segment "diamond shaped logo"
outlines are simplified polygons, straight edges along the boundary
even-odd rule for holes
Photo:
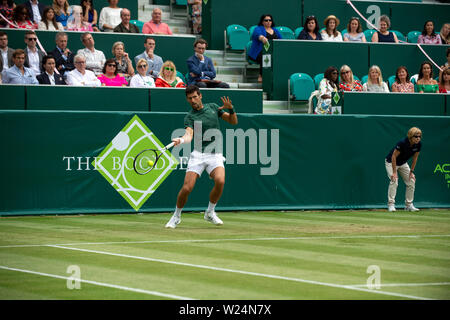
[[[140,175],[135,172],[133,168],[134,157],[140,152],[145,149],[155,149],[160,150],[165,147],[154,134],[141,120],[136,114],[100,154],[92,164],[121,196],[137,211],[147,200],[178,165],[178,162],[169,151],[164,152],[154,169],[145,175]]]
[[[333,97],[333,99],[336,106],[340,100],[340,95],[339,93],[335,93]]]

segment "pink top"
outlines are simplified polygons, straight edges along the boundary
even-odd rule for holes
[[[29,20],[25,20],[25,22],[23,22],[13,21],[13,24],[16,24],[19,28],[28,29],[38,29],[38,28],[37,24],[33,24],[33,22]],[[15,28],[15,26],[9,25],[9,28]]]
[[[125,78],[124,77],[117,74],[115,78],[111,79],[102,74],[103,75],[98,76],[98,78],[102,84],[102,85],[104,84],[106,86],[121,86],[125,85],[126,86],[128,84]]]
[[[172,35],[172,32],[170,28],[166,23],[163,23],[155,24],[152,19],[151,21],[147,22],[143,25],[142,32],[142,33],[147,34],[156,34],[160,33],[163,34]]]
[[[79,27],[73,26],[68,26],[67,30],[70,31],[89,31],[93,32],[93,29],[91,24],[90,23]]]
[[[394,82],[392,85],[392,89],[396,88],[397,90],[397,92],[403,92],[401,93],[412,92],[413,94],[414,90],[414,84],[410,82],[405,83],[405,84]]]
[[[421,34],[418,38],[418,43],[421,44],[442,44],[440,35],[439,34],[435,34],[435,36],[433,37],[426,35],[425,36]]]

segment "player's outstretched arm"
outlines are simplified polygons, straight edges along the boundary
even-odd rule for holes
[[[232,102],[229,97],[221,97],[222,103],[223,101],[223,106],[218,108],[221,110],[227,111],[222,114],[222,119],[227,122],[235,126],[238,122],[237,115],[233,107]]]
[[[191,142],[193,138],[193,129],[189,127],[186,127],[185,132],[185,134],[181,137],[172,139],[172,143],[173,142],[176,144],[173,146],[177,146],[178,144],[187,143]]]

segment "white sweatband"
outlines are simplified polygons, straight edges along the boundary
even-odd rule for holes
[[[179,144],[182,144],[186,141],[181,137],[177,139],[179,139]]]

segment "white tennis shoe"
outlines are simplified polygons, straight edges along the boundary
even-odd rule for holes
[[[168,228],[175,229],[177,225],[181,222],[181,217],[178,215],[177,215],[174,213],[169,221],[165,226],[165,228]]]
[[[412,204],[411,204],[405,207],[405,211],[416,212],[421,211],[417,208]]]
[[[204,218],[205,220],[210,222],[214,224],[215,225],[223,225],[223,221],[216,215],[215,211],[210,211],[212,212],[205,211]]]
[[[388,205],[388,211],[391,212],[395,212],[396,210],[395,205]]]

